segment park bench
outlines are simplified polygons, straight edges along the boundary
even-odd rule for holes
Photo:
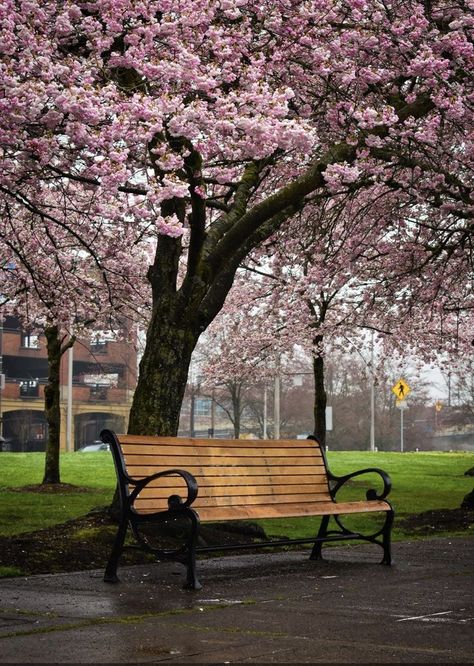
[[[120,504],[120,521],[104,577],[105,582],[118,582],[117,569],[129,527],[136,541],[131,546],[153,554],[158,561],[169,560],[181,562],[186,568],[185,588],[200,589],[196,573],[196,553],[219,551],[238,548],[313,543],[310,559],[320,559],[322,543],[344,539],[357,539],[377,544],[383,548],[383,564],[391,564],[390,538],[394,512],[386,498],[391,488],[390,476],[378,468],[369,468],[339,477],[329,471],[325,453],[314,438],[299,440],[235,440],[118,435],[108,429],[101,432],[101,440],[110,444],[116,469]],[[232,544],[198,545],[200,522],[237,521],[301,516],[322,516],[318,531],[313,537]],[[376,473],[383,486],[380,493],[373,489],[368,489],[365,500],[336,502],[335,495],[346,482],[367,473]],[[142,532],[149,525],[161,522],[164,526],[185,521],[183,542],[174,548],[157,547]],[[382,526],[373,533],[364,535],[346,528],[341,521],[341,515],[382,511]],[[337,529],[327,529],[331,516],[335,519]]]

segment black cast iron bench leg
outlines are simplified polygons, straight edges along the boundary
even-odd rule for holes
[[[385,524],[383,530],[383,538],[382,542],[384,554],[381,564],[390,565],[392,564],[391,549],[391,531],[393,523],[394,517],[394,511],[392,510],[387,512]]]
[[[191,525],[190,534],[187,545],[186,568],[186,580],[183,586],[185,589],[194,590],[200,590],[202,587],[197,577],[196,564],[196,547],[199,528],[200,523],[199,518],[195,511],[191,509],[188,514],[191,521]]]
[[[110,557],[105,570],[104,579],[105,582],[115,583],[119,581],[117,574],[118,563],[123,550],[123,546],[126,534],[128,521],[122,517],[118,528]]]
[[[316,538],[318,539],[314,544],[309,560],[317,560],[322,559],[322,550],[323,540],[327,533],[327,529],[330,517],[329,515],[322,516],[322,518],[318,533]]]

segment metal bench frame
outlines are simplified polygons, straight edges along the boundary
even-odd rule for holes
[[[120,507],[120,520],[104,577],[104,582],[118,582],[117,570],[121,554],[125,548],[138,548],[153,555],[159,561],[175,561],[183,564],[186,568],[185,588],[195,590],[201,588],[196,571],[196,555],[200,553],[266,547],[274,547],[313,543],[310,560],[322,559],[322,545],[327,542],[356,539],[373,543],[383,547],[383,557],[381,564],[390,565],[392,561],[391,552],[391,533],[394,517],[394,510],[386,499],[391,489],[391,481],[389,475],[379,468],[367,468],[341,476],[333,475],[328,467],[326,457],[322,448],[314,437],[310,437],[320,449],[325,466],[328,485],[331,498],[335,500],[337,492],[349,480],[367,473],[377,473],[383,481],[383,489],[379,495],[375,489],[369,489],[366,493],[367,501],[384,500],[386,504],[385,519],[381,528],[371,534],[363,534],[346,529],[339,515],[332,512],[327,514],[316,512],[310,515],[323,516],[317,534],[309,538],[303,538],[205,546],[197,546],[200,524],[199,514],[191,507],[198,495],[198,483],[192,473],[182,469],[167,469],[140,479],[132,478],[128,473],[119,438],[112,430],[102,430],[101,435],[102,441],[110,445],[117,476]],[[180,476],[186,484],[188,496],[184,499],[175,493],[168,497],[168,510],[143,514],[135,510],[134,503],[140,492],[155,479],[168,476]],[[140,526],[161,520],[172,521],[176,518],[189,520],[189,528],[187,537],[178,549],[163,549],[152,546],[140,531]],[[125,546],[125,538],[129,527],[137,543]],[[339,529],[327,529],[332,515]],[[268,440],[251,444],[263,447]],[[208,440],[214,444],[218,440]],[[244,515],[241,520],[249,520]]]

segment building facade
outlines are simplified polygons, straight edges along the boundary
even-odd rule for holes
[[[77,340],[73,348],[64,354],[61,360],[60,391],[61,419],[61,450],[75,450],[97,439],[102,428],[111,428],[119,432],[126,432],[130,407],[137,376],[137,357],[135,344],[114,338],[106,333],[95,332],[89,340]],[[2,379],[2,388],[0,392],[0,417],[3,451],[44,451],[47,439],[47,425],[44,414],[44,388],[47,382],[48,372],[46,341],[44,336],[33,335],[23,331],[19,321],[13,317],[5,317],[0,332],[0,352]]]

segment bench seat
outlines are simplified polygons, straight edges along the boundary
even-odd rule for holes
[[[122,435],[106,430],[101,433],[102,440],[110,444],[116,468],[121,509],[121,521],[105,575],[106,582],[117,581],[117,567],[128,525],[142,548],[151,552],[159,559],[175,559],[187,565],[186,587],[199,588],[195,570],[195,556],[198,551],[219,550],[218,546],[201,548],[197,544],[200,523],[211,522],[306,516],[322,516],[321,527],[312,539],[297,539],[286,543],[314,543],[311,559],[321,558],[321,543],[338,539],[356,538],[377,543],[384,548],[383,563],[391,564],[390,533],[393,520],[393,509],[386,499],[391,487],[389,475],[377,468],[367,468],[339,478],[330,472],[324,452],[314,437],[303,440],[232,440]],[[139,533],[140,526],[158,519],[171,521],[184,516],[190,522],[189,535],[184,546],[172,553],[154,548]],[[344,483],[363,474],[377,475],[383,485],[381,492],[369,488],[363,500],[337,502],[335,496]],[[342,525],[340,515],[381,512],[386,516],[383,527],[374,534],[362,535],[348,530]],[[334,517],[339,530],[327,530],[329,517]],[[272,545],[271,540],[249,546]]]
[[[387,503],[383,502],[346,502],[342,503],[328,502],[311,502],[298,504],[293,503],[274,505],[268,504],[264,506],[260,505],[254,506],[239,504],[222,508],[217,507],[196,509],[202,522],[237,520],[245,519],[250,520],[289,517],[332,515],[343,515],[388,510]]]

